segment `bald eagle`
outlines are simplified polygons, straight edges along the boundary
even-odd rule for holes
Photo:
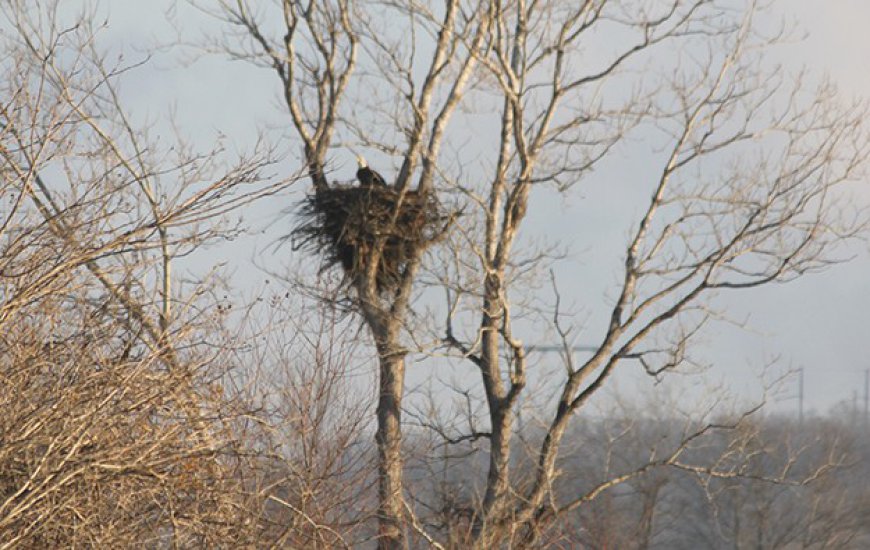
[[[356,173],[357,178],[361,185],[362,186],[380,186],[385,187],[387,185],[383,177],[377,172],[368,167],[365,159],[361,155],[357,155],[358,169]]]

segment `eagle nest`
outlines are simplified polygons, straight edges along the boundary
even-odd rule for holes
[[[376,282],[379,292],[389,291],[396,288],[409,261],[444,235],[455,216],[446,214],[432,192],[406,191],[399,205],[400,192],[394,188],[385,186],[357,186],[334,184],[319,188],[302,201],[300,212],[301,220],[292,232],[294,249],[305,249],[323,255],[322,272],[340,263],[345,275],[345,283],[349,284],[367,272],[377,240],[383,239],[383,250],[376,269]]]

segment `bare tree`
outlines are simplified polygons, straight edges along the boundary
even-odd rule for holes
[[[273,181],[259,173],[272,162],[266,149],[226,166],[219,149],[200,153],[181,140],[166,146],[136,127],[124,106],[122,80],[138,66],[100,50],[97,18],[88,11],[69,21],[59,13],[59,3],[10,2],[0,8],[3,81],[0,85],[0,328],[0,399],[4,412],[0,427],[0,542],[2,548],[78,546],[125,547],[146,544],[173,546],[247,545],[256,537],[257,506],[247,500],[235,445],[237,424],[248,410],[218,383],[231,366],[222,354],[224,343],[216,341],[227,315],[208,295],[215,282],[208,277],[183,289],[172,269],[178,258],[240,231],[224,214],[279,189],[293,179]]]
[[[695,442],[723,429],[737,429],[746,419],[695,424],[669,452],[574,497],[556,493],[559,450],[572,419],[596,395],[619,365],[634,363],[656,378],[687,364],[690,341],[716,316],[707,299],[713,295],[788,280],[823,268],[837,259],[832,250],[863,228],[863,220],[844,208],[840,187],[861,177],[868,151],[864,103],[843,104],[830,84],[811,85],[806,78],[765,62],[764,52],[782,36],[776,31],[766,36],[757,20],[764,7],[752,0],[725,6],[706,0],[672,0],[657,2],[448,0],[437,6],[416,2],[280,1],[267,8],[241,1],[220,3],[213,13],[231,25],[215,46],[232,57],[260,64],[275,72],[314,188],[327,187],[326,168],[342,143],[374,150],[393,160],[396,175],[387,178],[400,193],[437,189],[461,198],[465,216],[431,272],[447,296],[446,322],[433,334],[412,324],[413,286],[421,267],[422,251],[408,263],[394,292],[378,293],[376,273],[384,242],[372,247],[367,274],[352,281],[353,299],[373,337],[379,358],[378,425],[380,546],[403,548],[409,528],[428,543],[437,543],[404,499],[401,418],[407,337],[429,352],[432,340],[477,371],[483,402],[469,404],[467,429],[459,429],[454,418],[425,422],[450,447],[484,440],[487,463],[481,498],[472,506],[470,536],[473,547],[531,546],[552,523],[610,488],[658,467],[686,468],[717,476],[719,462],[700,465],[685,458]],[[549,256],[539,248],[529,252],[520,232],[538,190],[547,188],[568,194],[635,139],[649,145],[649,167],[632,188],[649,196],[624,245],[621,278],[601,331],[583,334],[596,345],[586,360],[575,362],[570,351],[575,332],[560,308],[559,288],[549,306],[535,310],[527,304]],[[514,421],[527,385],[529,347],[520,337],[523,316],[544,312],[564,344],[564,368],[547,382],[557,397],[546,403],[545,428],[538,443],[519,442]],[[517,444],[532,447],[532,472],[511,472]],[[450,142],[472,127],[491,137],[465,147]],[[461,395],[474,395],[474,388],[466,380],[453,385]]]
[[[373,448],[368,440],[367,429],[372,421],[373,389],[363,382],[371,378],[371,361],[360,359],[357,327],[340,319],[345,315],[341,308],[318,302],[310,309],[302,309],[281,289],[278,299],[269,299],[265,316],[258,308],[252,309],[252,320],[240,341],[251,343],[250,350],[238,354],[245,380],[240,385],[260,395],[260,410],[246,433],[239,436],[239,446],[255,457],[248,469],[255,482],[250,490],[262,504],[262,527],[258,542],[297,548],[349,548],[373,536],[369,529],[375,506],[371,489],[376,481],[373,471]]]
[[[757,6],[750,2],[736,19],[706,2],[668,2],[629,10],[606,2],[586,2],[572,10],[558,3],[518,3],[502,9],[495,20],[497,35],[484,65],[504,99],[498,161],[486,189],[474,196],[482,211],[481,232],[468,235],[484,283],[451,292],[451,311],[469,311],[460,301],[481,299],[478,330],[464,337],[454,334],[449,321],[446,342],[479,367],[488,405],[490,465],[486,490],[478,516],[478,543],[482,547],[517,537],[530,544],[546,521],[581,504],[586,499],[553,499],[558,449],[571,418],[601,388],[619,363],[636,362],[654,376],[684,364],[688,342],[711,317],[704,298],[712,292],[755,287],[769,282],[788,280],[829,263],[828,248],[860,227],[842,219],[837,205],[836,187],[860,177],[867,148],[864,104],[838,106],[828,85],[806,91],[799,81],[784,94],[785,78],[776,68],[761,73],[760,53],[770,40],[758,35],[753,24]],[[663,130],[664,153],[651,168],[651,198],[626,247],[623,278],[605,330],[590,357],[578,365],[568,360],[555,408],[538,451],[533,482],[513,485],[510,474],[513,412],[526,385],[527,347],[514,335],[510,283],[523,258],[513,251],[533,188],[550,183],[566,188],[581,180],[625,135],[630,124],[645,129],[647,122]],[[621,69],[648,62],[653,51],[667,51],[672,42],[687,48],[707,43],[709,54],[660,78],[658,93],[626,96],[617,89],[628,84]],[[612,56],[590,66],[577,59],[584,40],[598,29],[613,26],[627,34]],[[557,309],[555,331],[563,336],[569,355],[568,329],[561,327]],[[686,435],[685,444],[706,433],[706,428]],[[681,450],[661,462],[677,466]]]
[[[468,10],[458,2],[448,2],[440,15],[417,5],[387,5],[384,9],[412,22],[414,28],[437,36],[422,85],[412,68],[419,61],[413,47],[403,48],[399,46],[400,35],[390,36],[356,5],[348,1],[328,2],[280,2],[284,23],[283,36],[271,37],[248,2],[222,2],[218,14],[242,33],[243,41],[232,35],[219,45],[234,58],[254,60],[274,69],[281,81],[283,94],[297,137],[303,142],[305,162],[314,186],[319,189],[328,185],[325,174],[327,160],[339,123],[345,131],[358,132],[366,146],[377,146],[364,123],[348,124],[341,109],[362,47],[381,73],[393,75],[394,92],[404,89],[400,105],[407,115],[408,127],[390,129],[404,134],[405,142],[385,151],[394,152],[402,164],[391,183],[400,192],[399,205],[414,183],[418,192],[425,192],[434,186],[438,154],[446,127],[466,88],[489,28],[489,8],[483,3]],[[354,300],[373,336],[380,362],[376,441],[379,455],[380,543],[385,548],[403,547],[402,518],[404,514],[402,487],[401,408],[407,350],[400,340],[422,251],[417,252],[404,267],[399,284],[388,295],[378,291],[377,270],[386,243],[382,238],[368,253],[368,267],[364,276],[353,281]]]

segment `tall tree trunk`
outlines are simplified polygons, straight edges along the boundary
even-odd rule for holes
[[[482,508],[482,512],[475,527],[475,548],[490,548],[505,535],[502,531],[506,517],[506,507],[510,502],[508,497],[509,484],[510,445],[512,429],[512,418],[510,409],[500,406],[491,415],[492,425],[490,443],[490,458],[487,485]]]
[[[503,310],[500,298],[501,278],[492,274],[486,280],[483,308],[484,315],[481,326],[482,339],[481,350],[481,366],[491,425],[490,448],[490,457],[487,483],[481,512],[475,520],[474,528],[475,548],[489,548],[498,537],[498,526],[502,521],[509,484],[509,459],[512,422],[511,412],[504,385],[501,379],[499,353],[500,349],[498,331],[499,324],[502,320]]]
[[[406,548],[402,527],[403,505],[402,482],[403,472],[401,424],[401,407],[405,366],[404,353],[395,351],[397,346],[387,345],[379,345],[380,358],[379,387],[379,397],[377,409],[378,426],[375,438],[378,452],[378,473],[379,505],[378,509],[379,537],[378,548],[384,550],[393,550]]]

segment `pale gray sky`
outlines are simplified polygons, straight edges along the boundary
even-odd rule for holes
[[[854,261],[792,283],[721,298],[734,318],[747,319],[753,330],[741,331],[724,328],[700,344],[699,354],[717,364],[710,376],[724,379],[735,388],[750,390],[758,385],[754,373],[765,360],[778,356],[783,366],[806,367],[806,408],[824,411],[840,400],[851,400],[855,390],[862,400],[864,369],[870,368],[870,253],[866,244],[850,248]],[[177,49],[169,49],[158,54],[150,67],[140,71],[126,91],[137,116],[162,120],[174,104],[181,128],[196,142],[209,143],[221,132],[244,149],[261,127],[279,128],[287,119],[279,107],[275,77],[267,71],[213,57],[180,68]],[[870,96],[870,2],[863,0],[784,0],[777,3],[781,16],[795,19],[807,32],[806,40],[782,47],[772,54],[792,66],[807,65],[817,76],[827,72],[849,95]],[[572,235],[594,222],[602,224],[601,230],[607,233],[607,207],[619,207],[607,193],[592,187],[575,196],[563,207],[530,213],[534,232],[563,234],[576,243],[574,257],[559,270],[572,298],[581,303],[596,284],[605,286],[615,280],[616,266],[590,283],[589,279],[571,288],[571,272],[583,272],[598,259],[584,244],[583,235]],[[110,15],[109,38],[130,52],[154,39],[165,40],[170,36],[164,13],[169,0],[147,2],[116,0],[105,3],[102,9]],[[266,277],[249,269],[252,241],[261,250],[269,245],[275,232],[210,252],[206,261],[227,261],[249,283]],[[194,11],[182,6],[175,15],[184,35],[194,38],[209,25]],[[258,220],[271,220],[289,228],[291,221],[277,216],[289,204],[271,200],[250,214]],[[354,168],[348,159],[338,159],[350,179]],[[613,232],[617,240],[625,236],[625,227],[616,227]],[[870,205],[870,184],[862,194]],[[285,246],[281,254],[291,254]]]

